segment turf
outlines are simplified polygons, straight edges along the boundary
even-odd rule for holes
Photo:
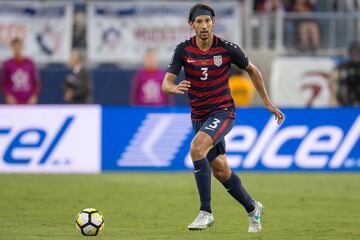
[[[185,240],[198,239],[217,239],[221,240],[236,239],[292,239],[360,239],[360,174],[241,174],[243,182],[254,197],[262,201],[266,208],[263,218],[263,231],[259,234],[247,234],[247,219],[244,210],[226,192],[220,184],[213,179],[213,208],[215,219],[215,226],[201,232],[189,232],[186,227],[198,213],[198,199],[192,173],[170,173],[166,174],[148,173],[113,173],[97,175],[0,175],[0,239],[54,240],[84,239],[75,227],[75,216],[82,208],[91,207],[99,209],[105,216],[105,228],[96,239],[142,239],[181,239]]]

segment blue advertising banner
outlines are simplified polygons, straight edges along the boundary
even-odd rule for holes
[[[231,132],[226,136],[227,156],[230,166],[236,170],[263,171],[360,171],[360,108],[304,109],[283,109],[287,119],[281,126],[277,125],[272,115],[263,108],[247,108],[245,109],[237,109],[237,115],[235,125]],[[102,170],[107,171],[138,170],[154,170],[175,171],[193,169],[189,153],[189,148],[193,134],[190,116],[188,108],[133,108],[104,106],[102,113]]]
[[[4,105],[0,107],[0,173],[100,173],[101,169],[101,106],[95,105]]]

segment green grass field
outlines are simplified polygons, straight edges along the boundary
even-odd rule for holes
[[[198,198],[192,173],[171,173],[165,174],[147,173],[119,173],[117,174],[83,175],[0,175],[0,239],[14,240],[19,239],[23,240],[84,239],[75,227],[75,217],[82,208],[93,207],[101,211],[105,218],[105,228],[96,239],[116,240],[127,239],[217,239],[221,240],[236,239],[292,239],[360,239],[360,174],[241,174],[242,179],[250,193],[264,204],[266,208],[263,218],[263,231],[259,234],[247,234],[247,217],[241,206],[229,196],[223,187],[213,177],[212,205],[215,218],[215,226],[201,232],[189,232],[186,227],[198,213]]]

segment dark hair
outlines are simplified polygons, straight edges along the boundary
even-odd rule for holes
[[[210,11],[211,15],[212,15],[211,18],[215,17],[215,14],[214,9],[209,6],[205,4],[200,3],[195,5],[190,9],[188,20],[188,22],[192,22],[194,20],[193,17],[194,13],[198,11],[199,10],[205,10]]]

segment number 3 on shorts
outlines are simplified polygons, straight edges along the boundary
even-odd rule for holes
[[[209,125],[205,127],[205,129],[212,130],[216,129],[218,125],[221,121],[219,119],[215,118],[214,119],[214,120],[211,125],[210,123]]]

